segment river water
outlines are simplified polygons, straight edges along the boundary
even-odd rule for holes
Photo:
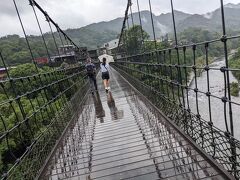
[[[214,97],[211,97],[211,108],[212,120],[215,126],[224,131],[226,131],[225,123],[224,118],[224,104],[221,99],[218,99]],[[209,71],[210,87],[210,91],[212,95],[222,98],[224,95],[224,74],[219,70],[211,70]],[[208,122],[210,118],[209,113],[208,97],[204,94],[198,93],[198,98],[199,110],[200,116]],[[232,103],[233,120],[234,126],[234,137],[239,140],[240,140],[240,106],[236,105]],[[197,77],[197,82],[198,88],[200,91],[207,92],[207,72],[205,71],[201,73],[200,77]],[[189,93],[189,101],[190,107],[193,113],[197,113],[196,102],[196,95],[194,91],[190,90]],[[210,65],[210,67],[219,68],[225,66],[225,62],[224,58],[221,58],[217,61],[216,61]],[[231,72],[229,72],[230,76],[230,82],[237,82],[237,80],[233,75]],[[235,97],[233,96],[231,97],[233,102],[240,103],[240,97]],[[227,117],[229,129],[230,130],[229,112],[228,103],[227,104]],[[194,89],[195,87],[195,80],[193,80],[190,85],[190,88]]]

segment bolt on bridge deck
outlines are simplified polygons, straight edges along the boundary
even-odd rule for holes
[[[231,179],[227,172],[216,164],[215,162],[204,153],[186,136],[173,124],[168,121],[155,107],[138,92],[129,85],[126,80],[119,75],[113,68],[111,74],[111,90],[107,95],[104,90],[100,76],[97,77],[99,91],[93,95],[89,93],[87,99],[77,122],[73,122],[65,133],[48,162],[42,174],[42,179],[100,179],[104,180],[117,179],[184,179]]]

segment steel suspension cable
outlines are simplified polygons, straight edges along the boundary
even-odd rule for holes
[[[53,38],[54,43],[59,57],[60,57],[60,54],[58,46],[55,38],[51,24],[49,18],[49,16],[46,16],[46,20],[48,23],[50,30],[51,34]],[[61,59],[62,59],[62,58],[61,57]]]
[[[156,37],[154,24],[153,17],[151,4],[151,0],[148,0],[149,4],[150,15],[151,19],[152,27],[153,34],[155,46],[155,49],[157,49],[157,46]]]
[[[222,67],[221,70],[224,74],[225,85],[224,96],[222,99],[224,103],[224,111],[226,115],[226,104],[228,100],[229,109],[229,113],[230,129],[231,136],[234,137],[234,127],[232,111],[231,95],[230,78],[229,69],[228,71],[229,65],[227,39],[226,29],[225,20],[224,7],[223,0],[220,0],[221,8],[222,28],[222,32],[223,34],[221,39],[222,43],[223,41],[224,47],[225,67]],[[234,172],[234,177],[238,178],[237,168],[236,163],[237,165],[237,158],[236,145],[234,142],[232,138],[230,138],[231,151],[232,155],[231,158],[233,162],[232,164],[232,168]],[[227,121],[227,119],[225,116],[225,121]]]
[[[229,70],[226,69],[229,67],[228,57],[227,42],[226,27],[225,22],[224,7],[223,0],[220,0],[221,6],[221,11],[222,27],[222,32],[223,34],[221,40],[223,42],[224,46],[224,52],[226,73],[226,81],[225,96],[228,95],[229,114],[230,122],[230,127],[231,135],[234,136],[234,129],[233,120],[232,111],[231,96],[230,83]]]
[[[60,33],[59,28],[57,28],[57,32],[59,36],[62,46],[64,47],[64,45],[62,37]],[[65,47],[64,49],[64,53],[66,54]]]
[[[143,29],[141,15],[139,3],[139,0],[137,0],[138,16],[139,14],[139,21],[141,29],[141,35],[143,48],[143,52],[145,52],[145,47],[143,33]]]
[[[58,25],[47,13],[47,12],[43,10],[41,6],[34,0],[32,0],[34,4],[44,15],[49,21],[50,22],[57,28],[58,28],[61,33],[63,34],[66,39],[69,39],[67,40],[71,42],[71,44],[73,44],[78,50],[82,51],[80,49],[76,44],[77,43],[74,43],[70,37],[61,29]]]
[[[15,7],[16,13],[17,11],[18,18],[22,28],[26,42],[27,42],[27,45],[31,55],[32,61],[32,62],[34,65],[35,69],[37,72],[38,74],[39,72],[39,70],[37,66],[35,60],[34,62],[34,58],[32,50],[27,36],[26,33],[21,17],[19,12],[18,7],[15,0],[13,0],[13,2]],[[19,107],[23,116],[25,117],[24,120],[26,117],[25,112],[24,112],[21,104],[19,100],[18,105],[19,103]],[[49,101],[46,90],[44,87],[44,93],[48,100]],[[39,79],[42,86],[43,86],[43,82],[41,77],[39,75]],[[33,0],[32,0],[35,5],[37,3]],[[51,105],[50,107],[53,112]],[[13,88],[14,89],[15,89],[13,85],[12,84]],[[15,94],[16,96],[18,95],[16,94]]]
[[[132,10],[132,6],[133,4],[131,0],[130,1],[130,11],[132,23],[132,26],[134,26],[134,22]]]
[[[34,5],[35,5],[34,2],[35,1],[29,0],[30,5],[31,5],[36,19],[38,26],[38,27],[40,31],[41,36],[44,43],[45,48],[47,53],[47,55],[50,61],[51,57],[50,59],[50,54],[47,46],[45,38],[43,34],[41,26],[36,12]]]
[[[174,32],[175,44],[175,48],[177,55],[177,59],[178,67],[177,65],[178,77],[178,83],[180,83],[182,85],[182,76],[180,65],[180,59],[179,55],[178,42],[177,35],[176,26],[175,17],[173,4],[172,0],[171,1],[171,5],[172,17]],[[183,103],[183,107],[185,108],[185,104],[184,91],[182,86],[181,85],[181,91],[182,101],[184,102],[181,102],[179,88],[180,88],[178,85],[178,94],[179,104],[182,104]]]
[[[26,42],[31,56],[32,60],[33,63],[37,72],[39,72],[38,68],[35,61],[34,62],[34,58],[32,50],[30,46],[30,45],[26,32],[24,27],[23,24],[21,17],[19,12],[18,7],[15,0],[13,0],[13,1],[15,8],[15,9],[17,13],[18,18],[22,28]]]
[[[126,6],[125,14],[123,22],[121,31],[118,44],[118,52],[119,50],[120,45],[123,35],[124,32],[125,34],[124,30],[126,26],[126,22],[128,18],[128,14],[129,8],[130,2],[129,4],[130,0],[128,0],[127,7]]]
[[[34,6],[35,6],[34,1],[30,0],[29,1],[30,5],[31,5],[36,19],[40,32],[41,36],[43,40],[44,44],[47,54],[49,62],[50,62],[51,59],[48,47],[47,48],[47,44],[44,36],[42,30],[38,17]],[[54,72],[54,77],[57,78],[55,73]],[[53,66],[52,68],[54,68]]]

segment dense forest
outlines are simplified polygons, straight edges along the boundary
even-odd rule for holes
[[[30,63],[19,65],[16,68],[9,70],[9,75],[11,80],[2,81],[0,89],[0,134],[1,138],[0,145],[0,173],[1,175],[12,167],[12,166],[16,161],[16,159],[21,157],[26,150],[36,139],[39,136],[48,128],[49,128],[56,114],[60,111],[78,90],[83,87],[84,83],[81,72],[82,70],[82,66],[66,69],[54,70],[48,67],[36,68],[34,64]]]
[[[0,50],[7,65],[12,66],[31,62],[32,61],[30,52],[29,51],[25,38],[23,38],[17,35],[8,35],[8,36],[0,38]],[[47,57],[47,53],[43,41],[41,37],[33,36],[29,36],[28,38],[33,54],[34,58],[43,57]],[[46,42],[50,55],[52,55],[56,54],[56,47],[53,40],[50,38],[51,36],[47,34],[46,37]],[[58,44],[60,45],[60,40],[58,40]]]
[[[8,66],[13,66],[25,63],[30,63],[32,60],[25,38],[21,37],[18,35],[8,35],[0,38],[0,52],[2,52],[3,57]],[[81,31],[80,36],[76,31],[72,30],[67,30],[67,32],[73,41],[80,47],[86,47],[89,49],[91,49],[102,46],[103,44],[117,37],[117,33],[111,32],[112,31],[99,33],[92,31]],[[41,36],[28,36],[29,43],[33,53],[33,57],[36,58],[43,57],[47,57],[47,52]],[[57,54],[57,50],[52,35],[47,32],[44,36],[46,43],[50,56]],[[58,33],[54,33],[58,48],[62,43]],[[63,44],[68,44],[68,43],[62,36]],[[0,62],[0,66],[2,66],[2,62]]]

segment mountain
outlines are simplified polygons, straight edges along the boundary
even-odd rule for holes
[[[114,31],[107,29],[102,28],[101,30],[99,27],[99,31],[97,30],[92,29],[88,27],[82,27],[84,28],[74,29],[69,29],[65,31],[73,41],[77,44],[82,47],[88,47],[88,49],[96,49],[96,48],[101,46],[105,43],[117,38],[119,31]]]
[[[103,21],[104,22],[95,23],[81,28],[75,29],[69,29],[65,32],[71,37],[81,46],[87,46],[91,48],[96,48],[104,43],[116,38],[117,38],[121,30],[123,19],[122,17],[107,22]],[[219,7],[215,11],[200,15],[201,14],[190,14],[175,10],[174,12],[177,32],[181,32],[191,27],[200,28],[211,31],[221,31],[221,26],[222,22],[221,15],[221,11]],[[158,16],[152,14],[156,36],[158,38],[168,33],[173,33],[172,13],[165,13]],[[235,4],[229,3],[224,6],[226,27],[231,29],[236,30],[240,29],[240,23],[239,19],[240,15],[240,4]],[[153,32],[152,27],[151,16],[150,12],[145,10],[146,11],[141,11],[141,19],[143,28],[150,36],[150,38],[153,38]],[[139,19],[139,13],[133,13],[133,20],[134,24],[140,24]],[[130,16],[128,21],[130,26],[132,25],[132,19]]]
[[[104,22],[95,23],[85,26],[84,28],[94,31],[103,32],[107,30],[110,31],[118,32],[122,26],[123,20],[123,18],[119,18],[106,22],[102,21]]]
[[[228,28],[235,29],[239,29],[240,27],[240,23],[239,19],[240,15],[240,4],[235,5],[231,4],[227,4],[224,9],[225,17],[225,21],[227,29]],[[218,10],[213,11],[210,19],[212,24],[215,24],[217,29],[218,28],[221,27],[222,21],[221,17],[221,13],[220,9],[216,9]]]
[[[238,8],[236,9],[240,8],[240,3],[238,4],[229,3],[225,5],[225,8]]]
[[[65,32],[80,46],[85,46],[91,49],[95,49],[101,46],[105,43],[114,39],[118,38],[122,27],[123,17],[119,17],[110,21],[105,21],[88,25],[84,27],[73,29],[67,29]],[[200,15],[198,14],[190,14],[175,10],[174,12],[177,32],[181,32],[191,27],[200,28],[211,31],[222,31],[221,23],[222,25],[221,13],[220,8],[208,13]],[[158,38],[168,33],[173,34],[172,13],[165,13],[157,16],[154,14],[152,14],[156,36]],[[230,3],[225,5],[225,19],[226,27],[233,30],[240,30],[240,23],[239,19],[240,15],[240,4],[234,4]],[[140,12],[143,29],[149,34],[151,39],[153,39],[153,31],[152,26],[151,15],[149,11],[145,10]],[[133,13],[133,20],[134,24],[140,24],[139,19],[139,13]],[[128,20],[130,26],[132,26],[132,19],[131,16]]]
[[[208,20],[210,19],[204,17],[204,16],[196,14],[192,15],[184,19],[178,23],[177,24],[177,28],[179,32],[180,30],[180,32],[191,27],[196,27],[198,28],[211,30],[211,31],[215,29],[215,25],[213,24],[212,24],[211,20]]]
[[[91,49],[96,48],[109,41],[113,39],[117,38],[120,33],[122,26],[123,18],[116,18],[116,19],[106,22],[105,21],[97,23],[94,23],[81,28],[75,29],[70,29],[66,30],[66,33],[76,42],[81,46],[86,46],[90,48]],[[159,37],[166,34],[167,33],[171,32],[172,26],[172,18],[171,13],[165,13],[167,14],[162,14],[158,16],[153,15],[153,19],[155,27],[155,32],[157,37]],[[151,15],[149,11],[141,11],[141,19],[143,27],[144,30],[149,34],[152,39],[153,37],[153,32],[151,19]],[[192,15],[177,11],[175,11],[176,17],[176,21],[177,23]],[[136,26],[140,24],[139,18],[139,14],[137,13],[133,13],[133,22]],[[131,16],[128,21],[129,22],[129,26],[132,26],[132,21]]]
[[[88,49],[95,49],[102,46],[103,44],[119,37],[123,21],[123,17],[120,17],[107,22],[105,21],[88,25],[84,27],[73,29],[68,29],[64,31],[73,39],[73,41],[81,47],[88,47]],[[193,42],[198,42],[198,35],[203,32],[201,29],[216,32],[222,32],[222,25],[221,10],[217,9],[213,11],[202,15],[196,14],[189,14],[179,11],[174,10],[177,33],[189,29],[191,33],[185,32],[191,37]],[[8,35],[10,36],[0,37],[0,50],[8,65],[13,65],[30,62],[30,57],[26,41],[21,37],[17,35]],[[240,15],[240,4],[225,4],[225,23],[228,30],[230,29],[232,34],[240,30],[240,23],[239,19]],[[169,13],[157,15],[152,14],[155,29],[156,37],[159,38],[167,33],[171,35],[173,33],[172,14]],[[29,36],[29,39],[34,57],[46,57],[46,52],[42,39],[40,36]],[[141,20],[144,30],[149,34],[151,39],[153,39],[153,33],[151,15],[149,11],[141,11]],[[50,33],[44,34],[50,55],[56,54],[56,48]],[[133,13],[133,24],[140,24],[139,19],[139,13]],[[130,17],[128,21],[129,26],[132,26],[132,18]],[[58,44],[61,44],[60,39],[57,38]],[[208,36],[208,32],[205,31],[205,36]],[[57,33],[55,33],[55,37],[59,37]],[[193,27],[198,29],[193,29]]]
[[[157,19],[161,24],[165,24],[164,25],[169,27],[169,28],[173,26],[172,19],[172,13],[165,13],[167,14],[162,14],[157,17]],[[174,12],[175,18],[176,25],[177,24],[182,21],[191,16],[191,14],[189,14],[179,11],[175,10]]]

